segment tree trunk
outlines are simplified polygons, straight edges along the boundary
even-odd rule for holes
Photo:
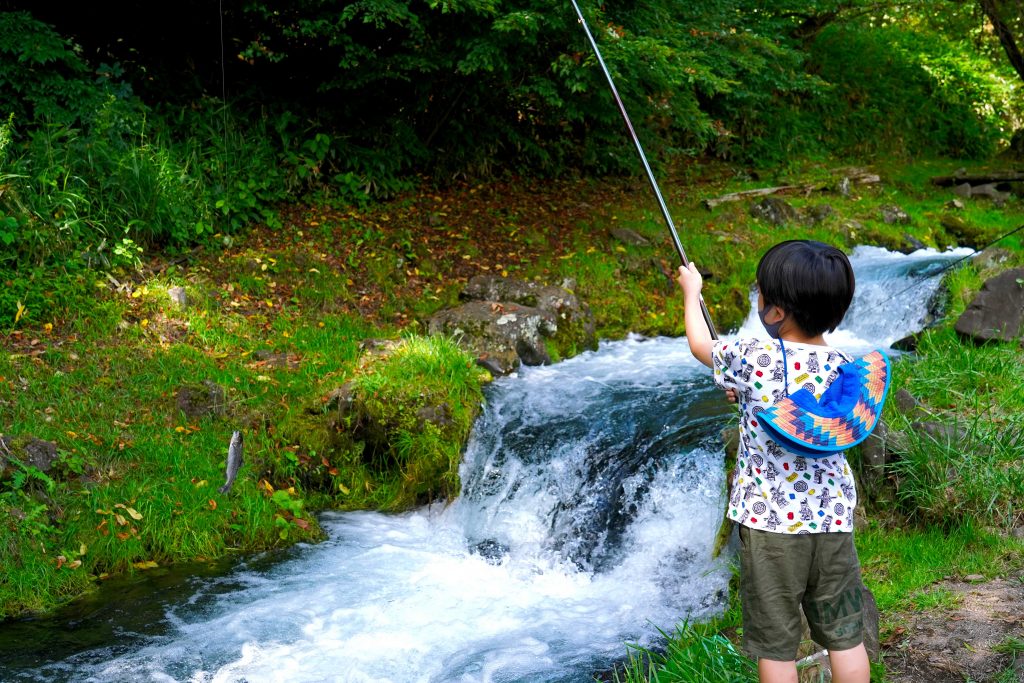
[[[1020,78],[1024,81],[1024,58],[1010,28],[1000,15],[1000,0],[978,0],[980,7],[993,26],[995,32],[1012,66]]]

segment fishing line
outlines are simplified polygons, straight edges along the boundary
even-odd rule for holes
[[[1024,229],[1024,223],[1016,228],[998,237],[985,245],[980,249],[947,264],[934,275],[930,275],[913,283],[872,307],[872,310],[879,308],[892,301],[901,295],[923,284],[927,280],[943,274],[964,261],[972,258],[976,256],[986,249],[992,246],[1002,240]]]
[[[579,22],[582,26],[607,81],[630,136],[639,155],[651,187],[654,193],[671,236],[675,247],[683,266],[689,266],[689,261],[684,250],[677,231],[652,170],[620,96],[595,40],[585,20],[582,12],[576,0],[570,0],[577,14]],[[710,332],[712,339],[717,340],[718,336],[703,298],[700,296],[700,305],[702,314]]]

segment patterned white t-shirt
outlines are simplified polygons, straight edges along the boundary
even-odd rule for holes
[[[853,475],[843,452],[824,458],[806,458],[786,450],[768,436],[757,420],[758,413],[787,396],[784,378],[788,373],[789,393],[806,387],[819,397],[837,376],[837,366],[853,359],[832,347],[784,341],[786,369],[784,374],[782,348],[777,340],[742,339],[731,341],[715,341],[712,351],[715,383],[722,387],[735,389],[741,409],[740,442],[736,468],[733,473],[727,518],[751,528],[780,533],[852,532],[856,493]]]

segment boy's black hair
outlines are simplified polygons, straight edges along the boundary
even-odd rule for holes
[[[836,247],[821,242],[808,240],[789,240],[775,245],[763,255],[757,267],[756,279],[765,304],[778,306],[790,315],[803,332],[811,336],[833,331],[841,322],[851,303],[856,285],[852,267],[846,255]]]

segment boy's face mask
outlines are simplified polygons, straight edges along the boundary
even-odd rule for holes
[[[769,306],[763,304],[763,297],[759,293],[759,304],[762,304],[758,310],[758,315],[761,322],[767,332],[772,339],[778,339],[781,326],[786,316],[784,316],[774,323],[767,322],[767,313],[770,308],[778,308],[773,305]]]

